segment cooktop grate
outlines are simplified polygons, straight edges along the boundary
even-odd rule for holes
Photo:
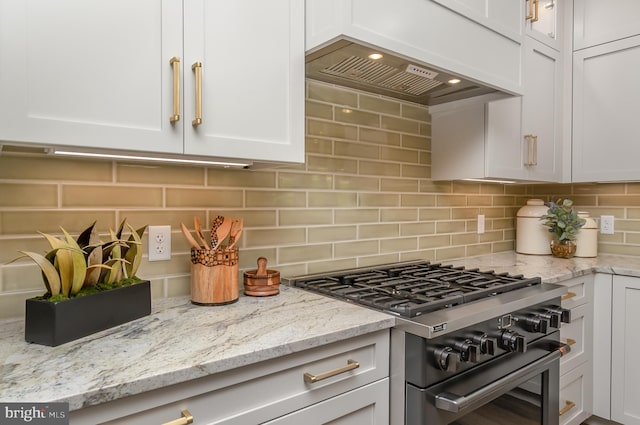
[[[462,304],[541,283],[540,278],[525,278],[521,275],[512,275],[490,271],[483,271],[425,261],[409,263],[384,265],[371,268],[354,269],[291,279],[290,283],[305,289],[407,317],[413,317],[426,313]]]

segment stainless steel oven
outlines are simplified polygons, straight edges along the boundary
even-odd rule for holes
[[[567,292],[565,286],[543,285],[539,279],[430,263],[426,261],[415,261],[289,278],[289,284],[396,315],[396,326],[392,329],[390,376],[390,424],[423,425],[484,425],[558,425],[559,359],[570,347],[559,342],[560,322],[570,322],[569,311],[560,307],[560,296]]]

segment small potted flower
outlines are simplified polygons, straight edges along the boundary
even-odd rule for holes
[[[570,258],[575,254],[576,248],[575,240],[578,232],[585,224],[586,220],[580,217],[577,212],[573,210],[573,201],[566,198],[544,203],[549,207],[546,213],[540,219],[545,221],[543,224],[549,227],[549,232],[553,234],[553,238],[551,242],[551,251],[553,256],[563,258]]]

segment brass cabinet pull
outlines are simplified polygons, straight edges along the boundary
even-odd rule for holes
[[[563,295],[562,294],[561,300],[564,301],[577,296],[577,294],[573,292],[568,292],[567,294]]]
[[[567,338],[566,341],[566,343],[570,346],[575,345],[577,341],[576,340],[571,338]]]
[[[531,20],[534,16],[534,0],[528,0],[529,4],[529,13],[525,16],[525,20]]]
[[[565,405],[559,412],[559,416],[562,416],[574,407],[577,405],[573,402],[569,400],[567,400]]]
[[[192,125],[195,127],[202,124],[202,62],[196,62],[192,65],[192,69],[195,74],[195,118],[192,122]]]
[[[350,371],[359,368],[360,364],[356,361],[349,359],[347,361],[347,365],[325,372],[321,373],[317,375],[313,375],[309,373],[304,373],[304,381],[307,383],[313,383]]]
[[[173,113],[170,119],[170,123],[174,123],[180,120],[180,57],[172,57],[170,60],[173,70]]]
[[[523,135],[526,141],[526,145],[527,155],[524,165],[528,166],[532,166],[537,165],[537,136],[532,134]]]
[[[537,22],[539,19],[539,0],[530,0],[535,4],[533,18],[532,16],[531,22]]]
[[[193,417],[189,411],[185,409],[181,411],[181,413],[182,417],[165,423],[161,425],[185,425],[192,424],[194,419],[193,418]]]

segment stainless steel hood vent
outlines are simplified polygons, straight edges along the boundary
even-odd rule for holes
[[[306,77],[330,83],[427,105],[433,105],[494,92],[496,90],[434,68],[417,61],[408,59],[346,40],[339,40],[315,52],[308,54],[306,60]],[[382,53],[382,58],[374,60],[368,58],[371,53]],[[456,85],[449,82],[454,79],[461,80]]]

